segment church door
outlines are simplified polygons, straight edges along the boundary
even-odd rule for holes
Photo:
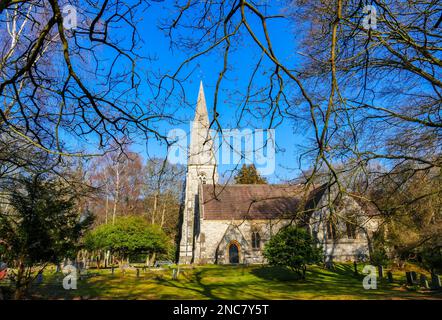
[[[233,243],[231,243],[229,247],[229,263],[234,264],[238,264],[239,262],[239,249],[237,244]]]

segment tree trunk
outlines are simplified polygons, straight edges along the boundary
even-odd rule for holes
[[[165,218],[165,214],[166,208],[165,210],[166,205],[164,202],[163,206],[161,218],[161,225],[160,223],[161,228],[163,227]]]
[[[155,224],[155,218],[157,210],[158,198],[158,192],[156,192],[154,198],[153,210],[151,219],[151,223],[154,224]]]
[[[105,222],[107,225],[108,221],[108,216],[109,200],[109,187],[107,183],[106,184],[106,197],[105,214]]]
[[[24,298],[26,289],[24,283],[23,283],[25,272],[25,267],[23,261],[20,259],[18,263],[18,267],[16,280],[15,284],[14,297],[15,300],[20,300]]]
[[[152,256],[150,264],[151,265],[153,266],[156,258],[156,253],[153,253]]]
[[[120,178],[119,165],[117,164],[116,176],[116,180],[115,193],[113,210],[112,221],[113,225],[115,222],[116,215],[117,209],[117,205],[119,201],[119,196],[120,182]]]

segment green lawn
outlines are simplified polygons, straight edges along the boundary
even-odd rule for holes
[[[136,278],[134,270],[123,276],[118,269],[113,276],[110,270],[89,270],[89,278],[79,281],[77,290],[64,290],[62,286],[62,275],[56,275],[51,271],[46,271],[44,283],[36,287],[33,292],[35,298],[52,299],[223,299],[442,299],[442,292],[437,293],[426,290],[413,291],[405,287],[404,271],[394,271],[395,283],[389,285],[386,280],[378,282],[378,290],[365,290],[362,285],[362,276],[354,276],[352,264],[339,264],[333,272],[319,267],[310,267],[305,281],[297,280],[295,275],[286,269],[263,266],[217,266],[213,265],[189,267],[182,269],[178,280],[172,280],[172,270],[140,272],[140,278]]]

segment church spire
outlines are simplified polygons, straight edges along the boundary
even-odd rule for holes
[[[190,144],[188,152],[188,161],[186,177],[185,198],[183,214],[179,259],[179,263],[192,263],[195,257],[194,252],[199,244],[198,240],[199,235],[201,215],[199,211],[199,195],[201,184],[218,184],[218,176],[215,156],[212,138],[210,134],[210,125],[202,81],[200,85],[194,120],[191,125],[191,133]]]
[[[206,127],[208,128],[210,124],[209,122],[205,96],[204,92],[203,83],[201,80],[199,90],[197,104],[194,120],[194,122],[198,122],[203,126],[201,127]]]
[[[213,141],[210,135],[210,123],[207,108],[203,85],[201,80],[199,90],[197,104],[195,112],[194,120],[191,127],[191,138],[189,152],[189,165],[205,165],[216,166],[213,147]]]

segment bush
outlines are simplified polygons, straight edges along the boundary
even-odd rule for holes
[[[289,226],[282,229],[266,243],[264,251],[264,256],[268,261],[270,265],[281,266],[287,267],[299,274],[304,278],[305,278],[306,265],[311,264],[320,263],[323,258],[322,248],[317,246],[317,243],[314,239],[305,229],[292,226]]]
[[[379,266],[385,266],[389,263],[389,259],[387,255],[386,251],[383,247],[379,247],[374,249],[370,256],[371,263],[374,265]]]
[[[169,248],[169,242],[166,235],[159,226],[150,224],[144,218],[135,216],[129,216],[116,219],[115,224],[104,224],[99,226],[85,236],[85,244],[86,248],[92,251],[99,250],[109,251],[114,254],[124,259],[130,256],[142,254],[160,254],[167,253]]]
[[[423,266],[428,270],[433,273],[440,272],[442,271],[442,247],[436,247],[434,248],[424,248],[421,253]]]

